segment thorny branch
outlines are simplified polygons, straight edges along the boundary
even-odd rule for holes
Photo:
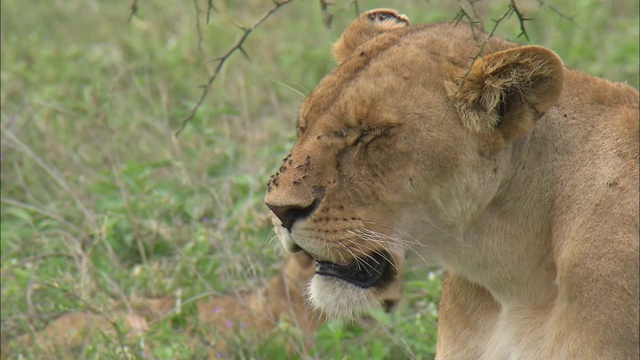
[[[532,18],[526,17],[518,8],[515,0],[510,0],[507,10],[497,19],[493,19],[494,26],[482,43],[478,45],[479,49],[468,68],[461,80],[459,87],[462,87],[474,64],[481,56],[485,46],[489,40],[493,36],[499,25],[505,18],[509,18],[515,14],[518,20],[521,32],[517,37],[524,36],[528,42],[530,40],[524,22],[532,20]],[[458,22],[465,19],[469,21],[472,32],[475,36],[475,26],[479,24],[482,29],[482,24],[475,10],[474,5],[478,0],[467,0],[471,7],[473,13],[471,16],[460,3],[460,10],[454,18],[454,21]],[[567,20],[579,28],[579,25],[574,21],[575,16],[567,16],[554,7],[545,3],[545,0],[538,0],[538,4],[542,7],[546,6],[557,14],[562,18]]]
[[[198,52],[202,55],[203,53],[202,49],[202,45],[204,38],[200,18],[201,11],[198,4],[199,0],[193,0],[193,2],[196,14],[196,29],[198,38],[197,47]],[[217,10],[213,4],[213,0],[207,0],[206,21],[207,26],[210,22],[210,18],[212,11],[217,13]]]
[[[175,136],[178,137],[187,124],[192,120],[206,97],[212,85],[218,76],[225,63],[233,53],[239,51],[248,58],[247,54],[243,47],[244,43],[252,32],[254,30],[260,26],[263,22],[276,12],[283,6],[293,1],[294,0],[285,0],[281,1],[274,1],[274,7],[273,7],[262,15],[251,27],[247,28],[240,27],[243,33],[233,46],[223,55],[216,60],[217,64],[213,72],[209,77],[206,84],[203,87],[202,93],[197,103],[191,110],[188,116],[182,120],[180,127],[176,131]]]
[[[475,39],[476,37],[476,27],[479,27],[484,32],[484,27],[480,19],[475,12],[471,15],[469,14],[461,3],[459,3],[460,10],[456,15],[453,20],[456,24],[466,19],[469,23],[470,29]]]
[[[482,0],[465,0],[471,8],[471,15],[467,12],[463,5],[461,0],[459,0],[459,5],[460,9],[458,13],[453,20],[458,22],[464,19],[468,19],[470,23],[472,32],[475,36],[475,27],[473,27],[477,25],[484,32],[484,27],[480,17],[477,12],[475,7],[475,3]]]
[[[529,39],[524,23],[530,19],[524,16],[518,9],[515,3],[515,0],[510,0],[507,10],[497,19],[491,19],[494,23],[493,27],[482,43],[478,45],[479,48],[471,63],[462,77],[459,88],[463,86],[474,64],[481,56],[487,43],[493,36],[499,25],[504,19],[508,18],[514,14],[516,14],[520,25],[521,33],[518,37],[524,35],[527,40]],[[460,21],[467,18],[471,23],[472,29],[473,31],[474,22],[478,22],[473,18],[461,7],[461,11],[455,16],[455,21]]]
[[[513,13],[517,16],[520,27],[521,33],[517,36],[519,37],[523,35],[524,35],[527,41],[530,41],[529,37],[526,31],[524,23],[532,19],[524,16],[522,12],[518,9],[514,0],[511,0],[510,3],[509,7],[513,9],[513,11],[509,15],[510,17]]]
[[[209,77],[206,83],[202,86],[203,90],[201,95],[195,106],[193,106],[188,116],[183,119],[175,134],[177,138],[185,127],[194,117],[206,97],[224,65],[231,55],[237,51],[241,52],[248,60],[249,58],[243,46],[252,31],[259,27],[264,21],[285,5],[294,0],[274,0],[274,7],[266,12],[249,28],[238,26],[243,33],[233,46],[223,55],[215,60],[217,64],[213,72]],[[463,85],[474,64],[481,56],[488,41],[494,34],[501,22],[515,14],[518,20],[521,32],[517,37],[524,36],[529,42],[529,37],[524,22],[531,20],[522,13],[517,6],[516,0],[510,0],[507,10],[497,19],[493,19],[494,25],[485,39],[478,45],[479,49],[461,80],[460,86]],[[472,10],[470,14],[460,2],[460,12],[454,17],[454,21],[466,20],[470,23],[471,29],[475,36],[476,27],[484,31],[484,27],[474,5],[481,0],[466,0]],[[335,4],[329,0],[319,0],[325,26],[330,27],[333,15],[327,9]],[[574,16],[567,16],[552,6],[546,4],[544,0],[538,0],[539,5],[547,7],[563,18],[578,26],[574,20]],[[207,0],[207,7],[206,16],[208,25],[212,11],[217,11],[213,4],[213,0]],[[197,50],[201,51],[202,35],[199,20],[197,24],[199,38]],[[138,0],[133,0],[131,18],[138,11]],[[356,13],[359,15],[358,0],[350,0],[355,7]],[[197,0],[193,0],[199,15],[200,11],[197,5]]]

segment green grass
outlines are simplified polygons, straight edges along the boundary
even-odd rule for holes
[[[234,289],[252,289],[279,270],[282,253],[273,242],[268,213],[262,202],[266,182],[294,141],[297,109],[302,98],[334,65],[329,48],[355,13],[346,0],[331,10],[336,13],[331,29],[325,28],[317,1],[297,1],[285,6],[250,36],[244,47],[251,61],[236,53],[227,63],[199,111],[177,139],[173,134],[198,98],[216,57],[224,53],[242,33],[233,24],[250,25],[272,5],[270,1],[214,2],[218,11],[207,26],[201,14],[203,40],[199,51],[194,6],[191,1],[140,2],[140,12],[128,24],[129,2],[69,1],[31,2],[3,0],[1,16],[1,201],[2,343],[41,328],[58,316],[71,311],[91,309],[109,314],[111,300],[126,295],[157,297],[181,291],[183,299]],[[536,2],[520,0],[522,10],[535,19],[526,24],[532,42],[554,49],[568,66],[638,87],[638,3],[625,1],[564,0],[553,2],[557,9],[575,19],[579,27]],[[311,357],[344,359],[430,358],[434,353],[440,273],[426,277],[418,262],[407,273],[405,301],[394,314],[375,313],[373,329],[341,323],[329,323],[318,330]],[[92,358],[123,358],[128,356],[189,359],[205,356],[207,350],[189,343],[184,331],[196,317],[193,303],[187,303],[183,310],[155,325],[143,342],[154,351],[144,356],[142,341],[119,340],[116,336],[102,336],[73,356]],[[414,0],[392,4],[417,23],[452,19],[457,11],[456,2]],[[277,358],[285,354],[287,340],[297,332],[283,323],[282,336],[268,342],[246,339],[235,348],[239,358]],[[495,1],[482,6],[486,27],[505,10],[506,2]],[[517,21],[513,18],[500,25],[499,35],[514,39],[519,33]],[[36,347],[18,350],[26,358],[47,358],[51,355]],[[390,5],[380,1],[359,1],[360,10]]]

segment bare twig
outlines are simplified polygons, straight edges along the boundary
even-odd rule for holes
[[[494,35],[499,25],[505,18],[508,18],[515,13],[520,24],[521,34],[518,36],[524,35],[529,40],[524,23],[524,22],[531,19],[525,17],[517,8],[514,0],[511,0],[507,9],[498,19],[493,19],[494,25],[492,29],[483,41],[478,46],[478,51],[472,60],[465,73],[462,77],[458,88],[461,88],[464,84],[475,62],[481,57],[485,47],[488,42]],[[470,17],[465,11],[463,14],[459,13],[456,17],[458,21],[465,18],[469,19]],[[460,11],[463,12],[464,8]]]
[[[558,15],[561,18],[568,21],[575,26],[580,29],[582,29],[580,25],[575,21],[575,17],[578,15],[569,16],[565,14],[552,5],[548,5],[545,0],[538,0],[538,2],[539,6],[548,8]]]
[[[248,58],[247,54],[243,47],[244,43],[252,32],[256,29],[266,20],[283,6],[293,1],[294,0],[284,0],[282,1],[274,1],[275,6],[266,12],[249,28],[242,28],[243,33],[233,46],[223,55],[216,60],[217,64],[213,72],[209,77],[206,84],[203,87],[202,93],[197,103],[191,110],[188,116],[182,120],[180,127],[176,130],[175,137],[179,136],[182,131],[188,123],[192,120],[208,94],[212,85],[218,76],[225,63],[234,52],[238,51],[244,54]]]
[[[131,9],[128,21],[130,23],[132,19],[137,13],[139,9],[138,2],[138,0],[133,0],[132,4],[130,8]]]
[[[198,4],[199,0],[193,0],[194,7],[196,12],[196,29],[198,37],[197,49],[200,54],[203,54],[202,48],[202,44],[204,39],[200,18],[200,14],[202,13]],[[208,0],[207,4],[206,15],[206,25],[210,24],[210,17],[212,12],[217,12],[217,10],[213,4],[213,0]]]
[[[323,21],[326,28],[330,28],[331,26],[333,16],[328,10],[329,6],[331,6],[335,5],[335,4],[329,1],[323,0],[319,0],[322,13],[323,17]]]
[[[351,2],[353,3],[355,12],[355,16],[358,17],[361,13],[359,7],[359,5],[358,0],[352,0]]]
[[[580,29],[582,29],[582,27],[574,20],[577,15],[569,16],[566,15],[560,11],[555,7],[550,5],[547,7],[557,14],[562,18],[568,21],[575,26]]]
[[[207,26],[210,22],[210,16],[212,11],[218,12],[217,11],[217,10],[213,4],[213,0],[208,0],[207,12],[206,21]]]
[[[203,54],[202,47],[202,43],[204,40],[202,32],[201,24],[200,19],[200,10],[198,4],[198,0],[193,0],[194,7],[196,12],[196,14],[195,18],[197,35],[198,39],[197,44],[197,48],[198,52],[202,55]],[[209,17],[209,13],[207,13],[207,23],[208,25]]]

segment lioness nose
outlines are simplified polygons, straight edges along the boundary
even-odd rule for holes
[[[308,207],[304,207],[297,205],[286,205],[284,206],[272,205],[268,203],[266,204],[271,210],[280,220],[283,227],[290,231],[295,222],[310,215],[314,211],[320,201],[316,199]]]

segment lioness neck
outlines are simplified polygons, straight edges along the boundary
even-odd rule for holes
[[[508,168],[502,185],[491,203],[474,218],[464,235],[464,243],[468,252],[458,259],[464,259],[450,269],[485,287],[503,307],[536,306],[546,303],[555,298],[557,291],[555,284],[556,270],[552,254],[552,246],[548,214],[551,208],[550,184],[540,180],[540,172],[550,171],[539,167],[527,166],[529,162],[540,164],[539,158],[546,156],[542,147],[537,146],[535,134],[519,140],[508,149],[508,154],[503,154]]]
[[[463,249],[455,258],[445,260],[449,270],[485,287],[504,308],[527,306],[539,307],[554,300],[558,294],[558,260],[570,238],[574,236],[576,219],[588,219],[594,204],[606,202],[614,188],[635,188],[632,183],[622,184],[618,179],[633,178],[633,158],[637,160],[637,121],[627,121],[638,117],[604,117],[608,113],[619,114],[626,111],[637,111],[638,103],[637,92],[623,84],[616,84],[575,71],[567,70],[565,88],[572,89],[563,93],[558,103],[539,119],[533,131],[514,142],[497,155],[507,169],[504,173],[502,184],[491,202],[477,214],[463,234]],[[587,80],[594,82],[606,82],[612,93],[602,94],[579,85]],[[634,209],[626,203],[617,206],[630,208],[619,210],[633,213]],[[602,138],[615,138],[616,142],[603,143]],[[613,103],[606,97],[615,97],[619,100]],[[620,149],[636,149],[628,154]],[[593,169],[583,167],[588,163],[593,164]],[[581,193],[580,199],[574,196],[577,190]],[[637,198],[637,194],[629,190],[629,195]]]

